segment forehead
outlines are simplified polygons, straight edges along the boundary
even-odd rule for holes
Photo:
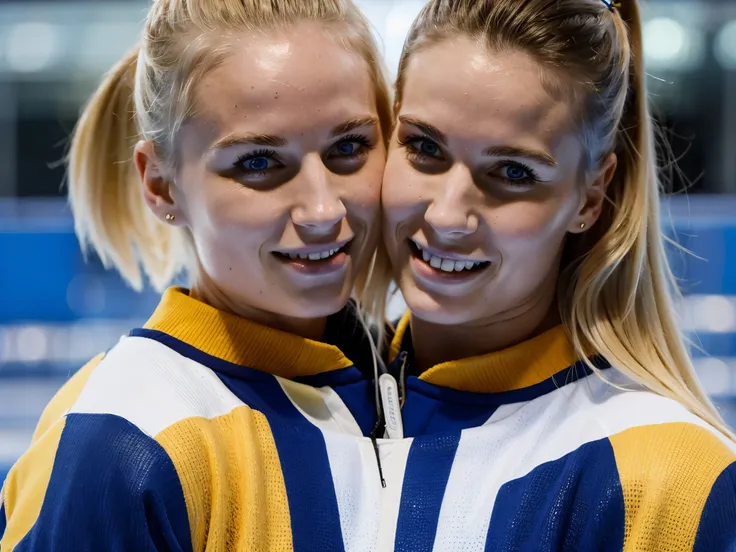
[[[526,53],[515,51],[489,52],[483,45],[463,37],[431,44],[417,52],[410,59],[405,75],[401,113],[413,116],[437,126],[444,132],[452,136],[503,143],[513,142],[524,145],[553,148],[555,144],[568,137],[573,130],[573,112],[571,103],[560,97],[554,97],[545,89],[541,67]]]
[[[375,115],[375,91],[367,63],[359,53],[348,50],[333,33],[339,32],[316,24],[305,23],[277,31],[232,37],[228,39],[228,55],[218,67],[207,74],[197,89],[197,119],[204,119],[211,126],[217,127],[219,134],[236,131],[251,131],[282,135],[301,134],[318,127],[338,124],[357,116]]]

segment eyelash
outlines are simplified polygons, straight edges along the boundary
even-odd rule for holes
[[[498,177],[506,182],[508,186],[523,187],[529,186],[541,181],[534,169],[523,163],[516,161],[503,161],[494,166],[493,171],[510,167],[520,168],[528,174],[527,178],[513,180],[505,177]],[[438,159],[437,157],[431,156],[424,153],[415,144],[418,142],[426,142],[431,143],[438,147],[435,142],[421,135],[410,135],[402,139],[398,140],[399,145],[405,148],[408,160],[414,162],[425,161],[429,159]]]
[[[540,180],[536,172],[530,167],[518,161],[505,161],[498,165],[498,168],[505,168],[512,167],[521,169],[527,173],[526,178],[512,180],[507,178],[501,177],[509,186],[526,187],[538,183]]]
[[[256,171],[249,170],[244,167],[245,163],[253,159],[259,158],[276,159],[276,152],[272,150],[264,150],[255,151],[241,156],[237,159],[234,165],[239,168],[244,172],[254,176],[265,176],[266,170]],[[349,142],[356,142],[363,148],[359,151],[351,155],[341,155],[337,156],[348,158],[355,157],[362,155],[375,148],[375,145],[371,142],[367,136],[355,134],[346,136],[336,143],[331,149],[333,149],[342,143]]]
[[[245,168],[245,163],[253,159],[260,158],[275,159],[276,155],[273,150],[267,150],[259,150],[240,156],[235,162],[234,166],[244,172],[252,176],[260,177],[266,174],[266,170],[259,171],[255,171]]]
[[[402,139],[398,139],[399,145],[405,148],[407,157],[410,161],[417,160],[436,159],[436,158],[425,154],[421,152],[421,149],[416,147],[415,143],[420,142],[426,142],[435,143],[430,140],[420,135],[410,135]]]
[[[357,142],[368,150],[374,149],[375,145],[370,141],[368,137],[364,135],[355,134],[345,136],[333,146],[333,148],[341,143],[346,142]]]

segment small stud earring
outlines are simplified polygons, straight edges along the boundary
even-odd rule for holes
[[[586,228],[586,223],[582,222],[580,224],[580,228],[581,230]]]
[[[176,218],[175,215],[170,214],[166,214],[165,218],[167,222],[171,222],[175,221]]]

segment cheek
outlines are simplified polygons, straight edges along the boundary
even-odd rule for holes
[[[382,204],[386,216],[389,220],[406,218],[422,201],[422,192],[423,187],[420,175],[408,165],[402,154],[396,153],[389,156],[383,181]]]
[[[371,160],[356,174],[345,177],[332,177],[344,179],[340,182],[336,181],[335,185],[339,186],[341,198],[349,212],[364,218],[375,218],[380,211],[382,182],[385,164],[383,156],[376,156],[375,160]]]
[[[569,220],[573,213],[572,202],[545,201],[543,202],[517,202],[505,205],[494,210],[488,218],[492,234],[499,240],[499,246],[511,253],[520,251],[539,250],[555,253],[567,231]]]
[[[198,189],[190,195],[190,225],[194,235],[211,236],[207,240],[224,238],[228,239],[235,235],[248,242],[250,237],[259,236],[259,230],[264,230],[273,226],[275,222],[282,219],[285,205],[277,190],[265,192],[257,192],[244,187],[236,182],[214,175],[210,175],[198,183]]]

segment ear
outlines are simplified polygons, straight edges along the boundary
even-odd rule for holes
[[[164,223],[180,226],[184,224],[184,214],[172,197],[171,190],[172,185],[170,176],[156,154],[153,143],[149,141],[140,141],[135,145],[134,156],[134,161],[141,180],[143,196],[145,201],[153,213]]]
[[[571,227],[567,230],[572,233],[581,233],[591,228],[597,221],[600,216],[608,187],[615,173],[617,165],[617,157],[615,153],[610,153],[604,160],[598,170],[589,175],[589,179],[585,184],[584,192],[581,201],[580,208],[576,216],[571,220]]]

